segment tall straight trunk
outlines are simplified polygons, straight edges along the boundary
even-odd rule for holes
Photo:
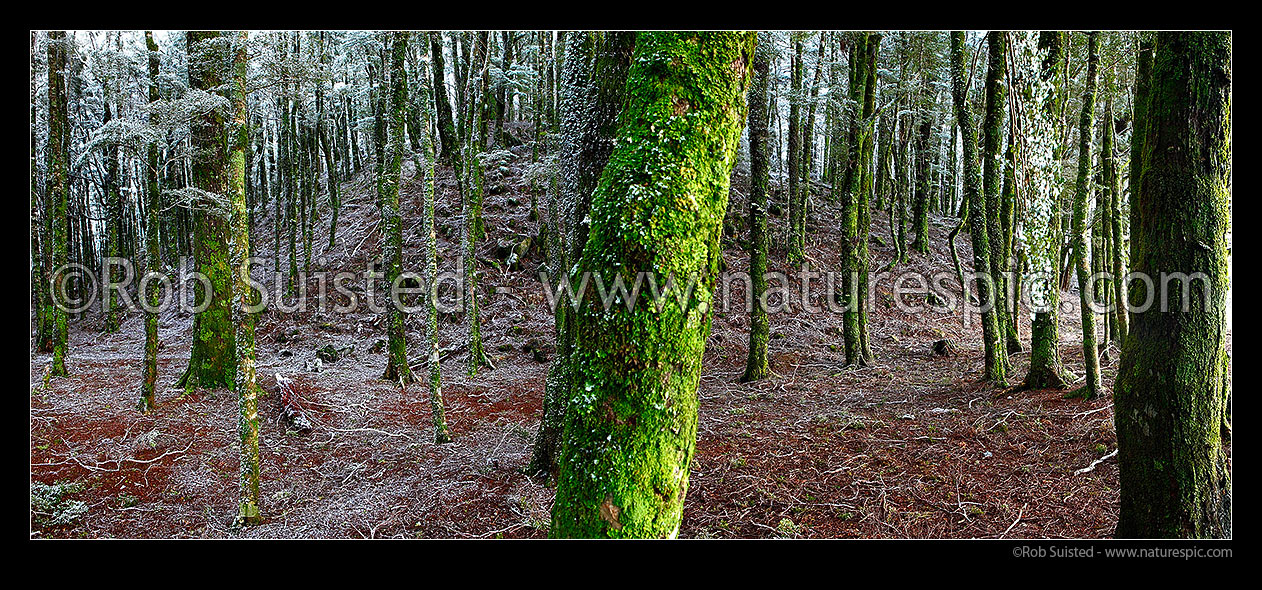
[[[951,35],[951,67],[954,110],[962,137],[962,145],[964,198],[968,201],[968,214],[970,235],[973,247],[973,264],[975,273],[985,273],[990,263],[985,201],[981,191],[981,180],[978,166],[976,136],[972,114],[966,102],[965,32],[955,30]],[[1001,334],[998,326],[993,284],[983,274],[977,282],[978,293],[981,306],[981,319],[985,360],[983,378],[998,383],[1006,383],[1007,363],[1001,344]]]
[[[51,249],[49,278],[52,291],[51,304],[46,312],[52,324],[52,360],[50,374],[54,376],[67,376],[66,360],[68,349],[67,302],[60,291],[68,276],[65,267],[68,261],[69,229],[68,209],[69,203],[68,153],[69,137],[68,100],[65,73],[67,62],[67,42],[65,31],[49,31],[47,48],[49,109],[49,129],[47,150],[48,168],[46,197],[51,209],[49,218]]]
[[[808,113],[802,136],[802,164],[799,168],[800,193],[804,211],[809,213],[811,176],[814,166],[816,116],[822,79],[825,47],[824,37],[825,33],[821,31],[817,51],[816,65],[812,79],[809,101]]]
[[[580,276],[569,272],[581,258],[587,241],[589,225],[583,222],[590,215],[592,196],[613,151],[618,119],[626,100],[626,79],[637,34],[631,32],[597,33],[574,33],[568,44],[562,72],[561,97],[561,145],[553,221],[558,236],[550,257],[556,261],[550,267],[573,286],[579,284]],[[577,309],[560,299],[554,313],[557,346],[546,381],[543,413],[528,472],[534,474],[555,472],[560,437],[573,375],[572,354],[574,350]]]
[[[878,134],[876,152],[877,163],[874,193],[874,206],[879,210],[892,211],[890,189],[890,180],[892,149],[893,119],[886,108],[879,116],[877,130]],[[891,219],[890,228],[892,238],[895,230]]]
[[[915,142],[916,155],[915,170],[915,185],[912,209],[912,223],[914,236],[910,245],[911,250],[923,254],[928,254],[929,250],[928,213],[929,208],[930,173],[929,162],[929,148],[933,125],[931,112],[921,112]]]
[[[119,185],[118,146],[113,142],[108,142],[103,148],[103,158],[105,162],[104,187],[104,208],[106,215],[106,243],[101,276],[114,283],[121,279],[108,259],[119,257],[122,249],[124,210],[124,201]],[[105,318],[102,330],[106,333],[116,333],[119,328],[119,306],[112,289],[105,289],[102,298],[102,311]],[[103,97],[103,121],[108,124],[112,117],[110,102],[111,96],[109,82],[105,82]]]
[[[750,231],[748,251],[750,260],[750,290],[747,296],[751,306],[749,345],[745,372],[741,378],[742,382],[759,380],[770,376],[767,354],[769,327],[767,311],[761,303],[766,290],[767,256],[769,237],[767,233],[767,203],[769,172],[767,159],[769,138],[768,121],[768,90],[770,37],[764,32],[760,37],[754,56],[754,78],[748,101],[749,105],[750,187],[748,210]]]
[[[1111,100],[1106,117],[1106,132],[1110,145],[1104,153],[1109,162],[1108,187],[1110,200],[1108,204],[1109,212],[1111,250],[1110,253],[1113,294],[1113,309],[1111,316],[1116,333],[1115,343],[1120,349],[1126,339],[1129,329],[1129,320],[1125,306],[1125,283],[1124,278],[1127,266],[1122,245],[1122,236],[1123,228],[1121,216],[1121,190],[1117,159],[1112,143],[1115,122]]]
[[[1094,117],[1094,100],[1098,59],[1098,32],[1088,32],[1088,66],[1079,120],[1078,165],[1070,240],[1073,251],[1073,260],[1078,282],[1083,337],[1082,345],[1085,362],[1086,382],[1078,393],[1087,398],[1093,398],[1099,395],[1101,384],[1096,329],[1095,314],[1092,308],[1092,292],[1089,284],[1088,247],[1088,228],[1086,224],[1091,191],[1092,134]]]
[[[49,322],[48,308],[51,299],[47,281],[47,258],[46,205],[40,186],[42,180],[39,173],[38,159],[39,155],[36,130],[39,123],[35,98],[37,94],[36,84],[38,76],[35,60],[38,38],[36,31],[30,31],[30,53],[32,60],[32,73],[29,90],[31,99],[29,123],[32,131],[30,135],[30,204],[31,272],[32,302],[35,308],[35,320],[34,333],[36,350],[40,352],[51,352],[51,329]]]
[[[1121,507],[1115,536],[1133,538],[1231,538],[1231,476],[1219,433],[1228,391],[1226,296],[1229,287],[1227,234],[1230,230],[1231,94],[1231,32],[1162,32],[1157,35],[1151,69],[1151,102],[1136,129],[1144,129],[1141,174],[1131,207],[1138,209],[1139,254],[1132,259],[1133,269],[1157,280],[1166,273],[1204,273],[1203,285],[1170,289],[1167,310],[1151,309],[1134,315],[1123,351],[1114,393]],[[1146,285],[1138,280],[1131,284],[1132,301],[1144,302]]]
[[[863,74],[865,78],[863,99],[860,153],[859,164],[861,173],[858,206],[858,236],[856,257],[858,274],[857,293],[859,297],[859,311],[858,320],[860,357],[870,362],[873,358],[869,336],[868,301],[870,265],[869,242],[871,223],[871,201],[874,189],[872,161],[874,153],[875,112],[877,63],[882,34],[877,33],[868,34]]]
[[[843,227],[842,254],[843,290],[847,299],[843,319],[843,341],[847,365],[866,366],[871,360],[871,353],[864,345],[866,328],[863,311],[867,281],[867,242],[869,214],[867,190],[870,186],[870,175],[867,171],[870,158],[870,134],[867,129],[873,106],[866,93],[868,83],[875,80],[869,74],[872,56],[873,43],[879,43],[879,36],[861,33],[859,39],[849,48],[850,80],[849,92],[852,109],[850,116],[847,144],[849,154],[842,183],[843,205]]]
[[[894,236],[895,254],[893,263],[897,264],[906,260],[908,248],[906,240],[906,219],[908,195],[911,189],[907,170],[908,166],[911,130],[909,115],[898,116],[896,139],[898,144],[895,154],[894,170],[895,180],[895,199],[891,206],[891,231]]]
[[[285,141],[287,137],[288,115],[287,101],[284,97],[286,85],[282,84],[282,97],[277,100],[277,108],[280,114],[280,122],[275,133],[277,142],[276,183],[274,193],[274,216],[273,221],[275,254],[273,260],[273,271],[279,277],[282,255],[282,245],[283,221],[285,213],[283,206],[288,190],[286,183],[286,174],[287,166]]]
[[[1007,33],[1003,31],[991,31],[987,34],[988,64],[985,87],[986,107],[983,125],[983,188],[985,207],[986,230],[988,239],[988,264],[974,270],[987,272],[994,286],[994,313],[1000,341],[1006,346],[999,351],[998,357],[1003,362],[1005,374],[1010,367],[1006,353],[1009,326],[1012,322],[1008,300],[1008,279],[1006,271],[1008,267],[1004,243],[1001,200],[1001,187],[1004,163],[1000,153],[1003,139],[1004,116],[1007,111],[1007,62],[1006,57]]]
[[[442,390],[441,358],[439,344],[437,298],[438,264],[437,239],[435,225],[436,173],[439,160],[440,139],[434,136],[432,123],[435,119],[435,103],[424,99],[420,111],[420,128],[431,131],[429,141],[425,142],[426,150],[425,156],[428,168],[424,190],[424,211],[421,230],[424,237],[425,259],[425,284],[428,288],[425,294],[427,315],[425,328],[428,351],[426,363],[428,370],[427,382],[431,404],[431,420],[434,427],[434,439],[436,444],[443,444],[452,441],[446,418]],[[431,50],[438,46],[431,45]]]
[[[338,219],[341,206],[340,185],[338,167],[336,163],[336,143],[333,139],[328,128],[323,90],[323,82],[318,82],[316,89],[317,109],[316,131],[318,143],[323,149],[331,216],[329,228],[329,243],[328,247],[330,251],[335,247]],[[319,40],[320,60],[327,68],[329,57],[325,50],[325,38],[326,32],[321,31]],[[336,128],[335,122],[332,126]]]
[[[209,290],[205,289],[200,281],[195,283],[195,297],[198,302],[207,301],[206,308],[195,316],[192,349],[188,368],[180,380],[180,385],[191,391],[196,388],[233,388],[235,384],[235,340],[231,304],[233,276],[230,261],[230,217],[227,203],[218,202],[230,194],[228,135],[224,113],[210,110],[194,118],[191,123],[192,165],[192,184],[196,189],[218,196],[211,202],[199,203],[195,213],[194,246],[195,270],[209,278]],[[191,88],[222,94],[229,56],[219,31],[189,31],[186,36],[190,67],[189,78]]]
[[[1044,269],[1047,276],[1042,291],[1043,299],[1031,322],[1031,338],[1030,366],[1022,386],[1029,388],[1064,388],[1071,382],[1061,360],[1059,330],[1060,284],[1060,245],[1063,241],[1062,222],[1058,204],[1061,200],[1058,181],[1050,184],[1051,195],[1039,195],[1053,203],[1052,213],[1046,221],[1049,225],[1048,252],[1043,253],[1047,258]],[[1040,33],[1039,48],[1044,53],[1040,75],[1044,82],[1050,83],[1051,89],[1042,106],[1044,115],[1050,120],[1051,130],[1056,138],[1052,148],[1052,162],[1060,162],[1065,146],[1062,133],[1064,127],[1061,109],[1066,97],[1067,33],[1060,31],[1045,31]],[[1058,165],[1056,179],[1060,178]],[[1038,219],[1029,223],[1040,223]]]
[[[144,167],[145,193],[147,198],[145,242],[147,258],[146,269],[148,273],[160,273],[161,263],[158,231],[159,219],[158,212],[161,207],[161,198],[158,177],[159,151],[155,142],[147,146],[147,161]],[[141,393],[138,408],[142,413],[146,413],[155,407],[155,394],[157,374],[158,320],[157,308],[159,301],[157,281],[151,281],[144,295],[148,308],[145,315],[145,347]],[[158,84],[160,61],[157,45],[153,38],[152,31],[146,31],[145,35],[148,54],[148,98],[151,104],[160,100]],[[157,112],[150,112],[149,122],[154,125],[159,124]]]
[[[407,359],[405,327],[406,317],[398,297],[393,293],[400,283],[402,271],[402,224],[399,195],[404,145],[404,129],[407,105],[407,80],[404,66],[407,52],[408,32],[391,32],[390,56],[388,131],[388,139],[384,149],[384,164],[381,177],[382,223],[384,248],[382,254],[388,296],[386,326],[388,339],[386,365],[383,378],[392,382],[405,383],[414,381]]]
[[[801,189],[799,182],[799,168],[801,161],[801,99],[803,46],[800,40],[795,40],[790,63],[790,85],[788,127],[787,166],[788,183],[787,192],[788,218],[788,246],[787,260],[791,265],[803,260],[803,248],[804,236],[798,234],[803,225],[800,221],[805,217],[801,210],[803,200],[799,196]]]
[[[489,34],[484,31],[476,34],[465,93],[466,106],[465,117],[468,121],[462,143],[464,172],[461,182],[463,224],[461,249],[464,269],[464,302],[468,335],[466,344],[467,350],[466,369],[468,376],[475,376],[482,366],[491,366],[491,362],[484,350],[480,331],[481,323],[478,298],[476,243],[482,236],[482,203],[484,184],[483,165],[480,158],[486,148],[486,132],[487,96],[489,88]]]
[[[226,138],[229,149],[225,163],[226,186],[231,202],[231,255],[233,271],[231,313],[235,331],[235,363],[240,453],[239,500],[238,523],[249,524],[262,522],[260,499],[260,473],[258,389],[255,379],[255,351],[253,311],[251,307],[254,303],[250,286],[249,210],[245,192],[246,150],[249,140],[246,100],[247,52],[247,32],[239,31],[233,50],[230,100],[233,108],[233,119]]]
[[[696,440],[699,377],[719,260],[719,244],[733,166],[747,114],[746,99],[756,38],[754,34],[725,32],[689,33],[639,33],[626,85],[627,101],[614,150],[593,196],[590,233],[578,270],[601,273],[607,280],[645,270],[663,278],[673,274],[681,283],[666,294],[659,312],[652,297],[640,297],[631,310],[605,313],[597,296],[587,298],[577,316],[571,404],[567,407],[551,533],[553,537],[677,537]],[[681,305],[673,296],[688,279],[696,279],[695,288]],[[643,231],[626,231],[628,220]],[[637,190],[643,186],[656,187],[650,194]]]
[[[1150,93],[1154,39],[1152,33],[1140,33],[1136,60],[1135,87],[1133,99],[1132,128],[1130,147],[1128,190],[1130,202],[1128,225],[1131,235],[1127,260],[1131,262],[1132,268],[1139,255],[1141,235],[1138,231],[1139,225],[1138,209],[1136,206],[1142,172],[1144,141],[1147,134],[1148,108]],[[1128,309],[1128,327],[1134,324],[1134,315]],[[1124,298],[1119,301],[1130,301]]]
[[[442,32],[432,31],[428,33],[430,46],[432,82],[436,114],[435,123],[437,124],[439,139],[441,144],[440,159],[443,163],[453,164],[459,148],[457,144],[455,127],[452,118],[451,106],[448,97],[445,79],[445,69],[442,46]]]
[[[999,202],[1001,265],[997,270],[1004,275],[1004,288],[1007,301],[1003,311],[1006,318],[1004,328],[1007,352],[1012,353],[1022,352],[1023,348],[1019,338],[1018,325],[1021,290],[1020,285],[1020,272],[1015,255],[1015,236],[1018,218],[1016,214],[1017,203],[1016,168],[1016,128],[1010,126],[1004,160],[1004,173]]]

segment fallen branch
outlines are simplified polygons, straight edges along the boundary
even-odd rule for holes
[[[1028,506],[1028,503],[1025,503],[1019,511],[1018,515],[1016,519],[1000,536],[1001,539],[1005,537],[1020,521],[1022,517],[1024,508]]]
[[[1100,464],[1106,460],[1117,455],[1119,450],[1114,450],[1114,451],[1094,461],[1087,467],[1075,471],[1073,475],[1078,475],[1092,471]]]

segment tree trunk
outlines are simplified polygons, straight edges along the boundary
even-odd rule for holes
[[[67,302],[63,291],[67,278],[69,231],[68,209],[69,203],[68,154],[69,137],[68,100],[65,73],[67,62],[67,39],[64,31],[49,31],[47,44],[49,109],[47,200],[51,205],[50,219],[51,265],[49,276],[53,302],[47,313],[52,325],[52,361],[50,374],[54,376],[67,376],[66,360],[68,349]]]
[[[998,383],[1005,383],[1007,364],[1001,345],[1001,334],[998,327],[993,283],[986,278],[985,273],[990,263],[985,202],[981,190],[981,182],[976,151],[977,147],[972,114],[966,103],[965,34],[962,30],[951,33],[951,66],[954,109],[963,141],[964,197],[968,202],[969,229],[973,247],[973,258],[974,272],[979,274],[978,293],[982,308],[981,315],[985,361],[983,378]]]
[[[989,263],[974,270],[987,273],[994,286],[994,312],[1000,345],[1004,347],[1012,319],[1009,315],[1007,268],[1004,245],[1001,200],[1001,188],[1003,164],[1000,154],[1003,131],[1004,115],[1008,110],[1005,78],[1007,74],[1006,59],[1007,33],[1003,31],[990,31],[987,36],[988,52],[988,67],[986,79],[986,108],[983,126],[983,190],[985,197],[985,216],[988,245]],[[997,352],[998,360],[1003,363],[1005,376],[1010,367],[1005,347]]]
[[[561,88],[561,146],[554,223],[558,238],[551,266],[558,277],[575,286],[581,279],[569,272],[581,258],[587,241],[589,225],[583,221],[590,215],[592,196],[613,150],[618,116],[626,102],[625,86],[636,35],[630,31],[604,34],[578,33],[568,42]],[[546,382],[543,413],[528,472],[534,474],[555,472],[560,436],[573,373],[571,358],[575,345],[574,331],[578,310],[559,299],[554,313],[557,336],[556,349]]]
[[[239,31],[233,48],[231,101],[233,108],[233,120],[227,139],[230,150],[226,162],[227,168],[220,173],[227,176],[227,187],[231,202],[231,253],[233,272],[231,312],[235,331],[235,371],[239,410],[238,419],[240,449],[239,508],[237,522],[241,524],[260,523],[262,519],[260,508],[260,473],[258,389],[255,379],[254,303],[250,285],[249,236],[249,210],[245,193],[246,148],[249,142],[246,102],[247,52],[247,32]]]
[[[155,408],[155,394],[157,373],[158,323],[157,307],[159,303],[157,280],[150,282],[144,295],[148,308],[145,315],[145,348],[142,384],[139,409],[143,414]],[[158,147],[154,142],[147,145],[147,161],[145,167],[145,191],[148,201],[146,212],[146,235],[147,273],[158,273],[161,265],[158,230],[159,218],[158,214],[162,202],[157,174],[159,158]],[[148,97],[151,104],[159,100],[158,81],[160,62],[157,45],[151,31],[145,31],[148,54]],[[152,111],[148,117],[151,124],[158,125],[158,114]]]
[[[454,164],[454,158],[458,152],[458,148],[450,103],[448,97],[445,80],[445,70],[442,46],[442,33],[437,31],[430,31],[429,35],[434,98],[437,113],[436,120],[441,147],[440,160],[447,164]]]
[[[1225,404],[1226,340],[1225,299],[1229,284],[1226,234],[1230,231],[1230,186],[1231,34],[1227,32],[1164,32],[1157,35],[1151,73],[1151,101],[1141,128],[1145,130],[1142,171],[1132,206],[1138,210],[1140,246],[1132,268],[1158,281],[1167,273],[1204,273],[1203,287],[1193,280],[1190,290],[1170,289],[1167,309],[1136,312],[1123,352],[1114,392],[1120,491],[1120,511],[1116,536],[1131,538],[1231,538],[1231,480],[1219,432]],[[1148,294],[1142,280],[1131,284],[1132,301],[1143,302]]]
[[[1079,125],[1078,175],[1076,183],[1071,232],[1072,257],[1078,281],[1080,306],[1083,336],[1082,345],[1085,362],[1086,384],[1074,394],[1090,399],[1099,395],[1101,385],[1098,350],[1096,344],[1096,330],[1095,313],[1092,308],[1092,291],[1089,283],[1088,248],[1088,228],[1086,224],[1090,197],[1091,151],[1094,111],[1094,99],[1098,58],[1098,32],[1088,32],[1088,66]]]
[[[709,331],[713,285],[718,272],[721,223],[727,204],[730,177],[747,113],[745,104],[756,37],[751,33],[639,33],[626,87],[628,101],[615,147],[592,201],[590,234],[578,270],[597,272],[608,278],[642,270],[683,282],[695,278],[695,289],[680,306],[672,295],[684,290],[678,286],[665,294],[659,313],[651,297],[640,298],[632,309],[604,312],[597,297],[588,298],[577,315],[571,403],[567,409],[550,534],[555,537],[676,537],[678,533],[696,440],[697,388],[706,337]]]
[[[1042,199],[1050,206],[1045,235],[1040,241],[1035,234],[1039,220],[1033,218],[1027,228],[1028,241],[1032,246],[1041,246],[1041,250],[1032,252],[1031,260],[1037,263],[1045,278],[1038,292],[1040,301],[1031,324],[1031,343],[1030,366],[1022,385],[1027,388],[1064,388],[1071,382],[1061,360],[1058,323],[1060,302],[1060,252],[1063,236],[1059,207],[1060,163],[1064,145],[1062,138],[1063,120],[1060,114],[1066,95],[1067,33],[1058,31],[1040,32],[1039,47],[1044,53],[1040,75],[1043,81],[1051,86],[1041,108],[1047,124],[1043,132],[1054,134],[1055,139],[1051,149],[1052,170],[1046,170],[1052,177],[1046,194],[1030,195],[1029,199]],[[1035,285],[1031,285],[1033,295]]]
[[[391,55],[389,87],[388,139],[384,149],[384,163],[380,184],[382,192],[383,259],[387,292],[387,311],[386,326],[388,338],[386,367],[382,378],[397,383],[408,383],[414,380],[407,359],[405,327],[406,317],[399,297],[395,293],[401,280],[402,268],[402,224],[399,193],[402,165],[405,117],[407,106],[407,81],[404,66],[407,50],[408,32],[391,32]]]
[[[232,188],[229,176],[228,135],[224,113],[211,110],[196,117],[191,121],[192,165],[193,187],[209,195],[195,210],[194,247],[195,269],[209,279],[209,291],[199,282],[195,282],[195,300],[207,307],[195,316],[192,351],[188,368],[179,381],[189,391],[198,388],[233,388],[235,383],[235,341],[231,305],[233,274],[230,262],[230,212],[227,200]],[[230,44],[216,31],[188,31],[187,36],[190,86],[195,89],[222,94],[229,55],[227,48]]]
[[[767,312],[762,302],[766,287],[768,236],[767,202],[769,174],[767,157],[769,137],[768,122],[768,90],[770,39],[764,32],[760,37],[754,57],[754,79],[748,101],[749,105],[750,186],[748,210],[750,230],[748,251],[750,259],[750,290],[746,295],[751,306],[749,348],[745,372],[741,378],[742,382],[756,381],[770,376],[767,353],[769,326]]]

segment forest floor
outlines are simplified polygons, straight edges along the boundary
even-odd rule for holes
[[[466,377],[463,313],[442,314],[440,323],[445,403],[454,443],[434,445],[426,387],[381,381],[385,355],[373,347],[384,335],[381,314],[265,311],[257,324],[258,379],[267,394],[260,404],[264,524],[242,530],[230,526],[237,510],[237,401],[230,391],[198,391],[186,396],[174,384],[189,359],[192,315],[171,310],[161,318],[158,409],[147,416],[136,412],[144,333],[142,315],[131,312],[117,334],[102,334],[99,315],[71,322],[69,376],[41,384],[50,355],[32,353],[30,371],[31,528],[34,537],[511,538],[546,537],[554,488],[523,473],[537,427],[553,337],[552,320],[538,277],[541,255],[532,251],[519,270],[506,270],[496,246],[538,233],[523,176],[529,152],[519,153],[485,199],[486,237],[479,254],[482,336],[497,367]],[[860,369],[842,368],[841,315],[798,310],[772,315],[771,379],[742,385],[749,322],[738,280],[732,309],[715,312],[701,379],[697,446],[680,537],[1109,538],[1117,521],[1118,485],[1111,395],[1088,401],[1063,398],[1064,390],[1021,391],[982,384],[979,322],[965,325],[964,312],[911,314],[896,309],[891,283],[878,282],[870,320],[874,365]],[[311,269],[363,271],[381,247],[372,184],[362,176],[345,185],[336,247],[327,249],[328,210],[320,209]],[[839,233],[832,202],[816,194],[818,217],[809,224],[808,253],[816,269],[838,269]],[[439,176],[439,269],[456,271],[460,206],[449,170]],[[405,268],[422,271],[420,222],[421,185],[410,162],[404,172]],[[953,270],[945,236],[955,220],[934,217],[929,255],[912,254],[904,267],[927,274]],[[1069,371],[1082,375],[1077,294],[1063,294],[1062,354]],[[291,431],[283,418],[276,374],[291,380],[315,428],[309,434]],[[893,258],[886,214],[873,213],[872,269]],[[274,252],[271,212],[261,211],[254,242],[261,257]],[[728,271],[747,269],[747,257],[736,238],[723,240]],[[422,314],[408,318],[409,352],[418,360],[424,345]],[[1012,384],[1020,383],[1028,365],[1028,353],[1012,354]],[[316,350],[330,344],[344,353],[313,371]],[[952,339],[959,354],[942,357],[929,353],[933,340]],[[1111,389],[1119,353],[1111,349],[1102,369],[1105,388]],[[744,196],[734,189],[732,215],[744,219]],[[956,240],[966,268],[971,256],[966,232]],[[795,273],[773,252],[772,269]],[[783,231],[784,216],[772,218],[773,232]],[[258,273],[268,282],[271,260]],[[1028,348],[1028,321],[1020,333]]]

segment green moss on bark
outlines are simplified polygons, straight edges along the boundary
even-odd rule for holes
[[[748,295],[751,304],[749,348],[743,382],[760,380],[770,375],[767,353],[769,324],[767,312],[761,301],[767,287],[765,275],[767,271],[768,230],[767,207],[769,172],[768,161],[769,135],[768,124],[768,82],[770,39],[764,34],[760,38],[754,57],[754,80],[749,96],[749,134],[751,181],[748,208],[750,230],[749,247],[751,288]]]
[[[1225,297],[1230,284],[1226,235],[1230,230],[1230,188],[1231,34],[1227,32],[1159,32],[1155,45],[1143,152],[1143,165],[1132,207],[1138,209],[1135,230],[1140,243],[1132,269],[1158,279],[1164,273],[1205,273],[1204,289],[1198,279],[1185,296],[1175,282],[1168,291],[1168,312],[1155,307],[1132,317],[1130,336],[1125,343],[1114,393],[1120,489],[1119,537],[1152,538],[1231,538],[1231,480],[1220,431],[1226,400],[1226,338]],[[1132,284],[1132,301],[1139,300]]]
[[[756,35],[728,32],[639,33],[627,83],[628,101],[612,155],[593,197],[590,234],[579,269],[600,272],[608,281],[621,272],[625,281],[641,271],[678,277],[677,290],[692,276],[697,288],[681,307],[669,291],[660,312],[649,297],[641,297],[631,311],[620,305],[604,312],[597,297],[588,297],[577,317],[571,396],[567,407],[551,533],[554,537],[675,537],[678,533],[695,445],[699,369],[710,322],[712,292],[719,261],[719,238],[728,195],[729,179],[747,112],[745,105]]]
[[[388,124],[388,142],[385,147],[385,164],[381,181],[382,223],[385,242],[383,256],[387,289],[387,359],[383,378],[396,383],[406,383],[414,381],[407,359],[406,338],[404,326],[406,315],[392,294],[402,272],[402,221],[400,211],[399,186],[402,168],[405,116],[407,105],[407,80],[404,68],[409,32],[392,32],[389,117]]]
[[[1083,335],[1082,345],[1085,362],[1086,382],[1076,394],[1086,398],[1095,398],[1101,389],[1098,349],[1097,349],[1095,313],[1091,308],[1092,294],[1089,285],[1090,272],[1087,257],[1088,239],[1086,223],[1091,192],[1091,153],[1095,90],[1098,60],[1098,32],[1088,32],[1088,64],[1081,111],[1079,119],[1078,168],[1070,238],[1073,262],[1078,282]]]
[[[963,178],[964,196],[968,203],[968,220],[973,249],[973,264],[975,272],[984,274],[990,265],[988,227],[985,202],[981,189],[981,180],[977,162],[977,147],[974,122],[966,101],[965,34],[962,30],[951,33],[951,65],[954,109],[962,137]],[[998,383],[1006,383],[1007,360],[1001,346],[1001,334],[998,326],[993,283],[983,276],[977,282],[978,293],[982,308],[981,316],[985,359],[983,378]]]
[[[209,282],[209,290],[199,281],[194,284],[195,301],[206,306],[195,318],[190,364],[179,383],[188,390],[199,388],[235,388],[235,337],[231,307],[232,284],[230,219],[224,203],[200,203],[194,214],[194,253],[196,270],[206,276]],[[192,176],[193,186],[220,199],[227,199],[230,194],[229,137],[223,111],[212,110],[193,118],[191,138],[193,149]],[[223,94],[230,44],[218,31],[190,31],[187,35],[187,49],[190,56],[189,80],[192,88]]]

